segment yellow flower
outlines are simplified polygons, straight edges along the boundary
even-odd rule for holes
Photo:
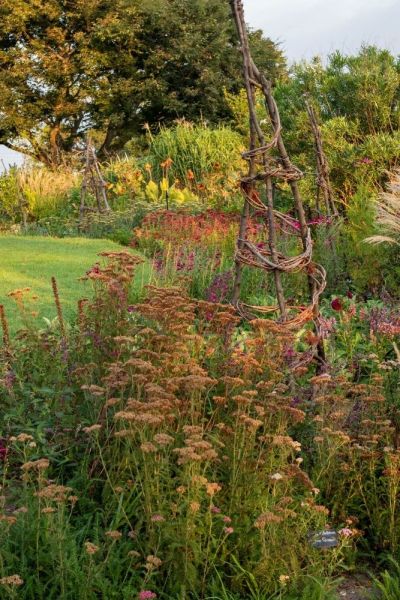
[[[169,187],[169,183],[167,179],[168,178],[163,177],[161,182],[160,185],[161,190],[164,192],[168,191]]]

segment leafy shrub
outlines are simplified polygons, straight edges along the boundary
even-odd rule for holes
[[[368,289],[377,291],[383,282],[382,262],[385,252],[383,248],[374,248],[366,244],[364,240],[376,231],[376,197],[371,192],[368,186],[360,185],[356,193],[349,200],[347,211],[348,220],[343,229],[342,245],[340,247],[343,262],[356,288],[361,292]]]

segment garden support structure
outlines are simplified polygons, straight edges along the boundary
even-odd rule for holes
[[[327,217],[334,216],[334,217],[338,216],[338,212],[335,204],[334,197],[330,180],[330,171],[328,161],[324,151],[322,137],[315,110],[309,99],[305,98],[305,104],[314,139],[314,144],[316,157],[317,171],[317,193],[316,204],[317,212],[320,213],[319,199],[321,191],[324,200],[326,213]]]
[[[279,323],[287,329],[296,329],[312,319],[318,331],[319,307],[319,297],[326,286],[326,273],[322,266],[312,262],[312,243],[310,230],[308,226],[298,184],[303,174],[290,160],[281,133],[282,128],[278,108],[273,96],[271,84],[253,62],[250,51],[244,15],[242,0],[229,0],[239,37],[243,62],[243,72],[249,112],[250,136],[250,146],[248,151],[243,154],[243,158],[248,161],[248,174],[241,178],[241,188],[244,198],[244,205],[241,218],[236,253],[236,270],[233,294],[233,303],[244,318],[254,318],[257,314],[265,314],[279,312]],[[264,270],[273,274],[276,292],[277,305],[267,306],[256,306],[243,303],[240,299],[240,290],[243,264]],[[303,271],[308,278],[311,300],[307,306],[291,306],[286,302],[282,281],[282,273],[293,273]],[[284,181],[290,187],[297,218],[277,211],[274,206],[274,180]],[[247,234],[247,224],[253,208],[264,222],[268,245],[267,249],[260,248],[250,240]],[[266,140],[256,114],[255,90],[260,90],[264,98],[266,108],[273,131],[272,139]],[[277,247],[278,227],[287,234],[298,237],[302,250],[297,256],[285,256]],[[318,355],[321,364],[324,360],[323,345],[317,334],[311,356]],[[264,193],[265,202],[261,199]]]
[[[105,212],[109,212],[111,209],[107,199],[106,188],[107,185],[102,176],[96,153],[95,147],[88,137],[86,147],[86,156],[81,189],[80,216],[80,222],[82,222],[86,211],[93,212],[93,207],[87,205],[87,199],[88,193],[92,193],[96,201],[97,209],[99,213]]]

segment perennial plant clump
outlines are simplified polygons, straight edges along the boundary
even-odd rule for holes
[[[397,447],[400,425],[395,405],[383,401],[396,368],[393,361],[376,355],[365,371],[332,366],[329,372],[314,377],[310,366],[291,366],[289,350],[297,340],[267,319],[257,319],[244,328],[233,309],[215,292],[225,287],[217,281],[207,300],[194,299],[180,287],[148,287],[146,297],[132,305],[129,287],[140,259],[127,252],[105,253],[84,277],[92,283],[95,297],[79,302],[79,317],[74,328],[38,332],[31,323],[25,333],[9,340],[2,352],[0,386],[5,405],[1,460],[3,501],[0,522],[4,551],[0,572],[4,597],[12,598],[17,585],[20,598],[42,597],[46,588],[57,598],[191,598],[230,593],[239,598],[264,597],[306,590],[310,577],[333,577],[353,564],[356,548],[380,548],[395,553],[400,550],[398,493],[400,456]],[[340,311],[332,305],[336,325],[327,325],[327,344],[343,338],[352,321],[365,324],[351,308],[354,298],[339,299]],[[324,553],[312,542],[316,534],[335,528],[338,532],[336,549]]]

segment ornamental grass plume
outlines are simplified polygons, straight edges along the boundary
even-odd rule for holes
[[[386,192],[382,192],[377,203],[377,216],[376,221],[377,225],[381,227],[383,231],[391,235],[376,235],[368,237],[364,241],[370,244],[377,244],[386,243],[400,245],[400,168],[393,173],[390,174],[389,181]]]

